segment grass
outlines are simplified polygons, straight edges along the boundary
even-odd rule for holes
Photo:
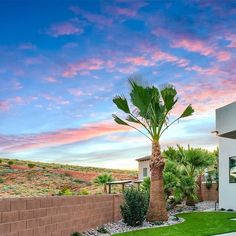
[[[236,221],[230,219],[236,218],[236,213],[214,212],[197,212],[193,213],[184,213],[177,216],[185,219],[185,222],[171,226],[156,228],[140,230],[124,233],[118,234],[116,235],[123,236],[180,236],[187,236],[191,235],[198,236],[207,236],[226,233],[232,232],[236,232]]]

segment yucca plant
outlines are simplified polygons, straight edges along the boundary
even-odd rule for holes
[[[166,207],[166,201],[164,195],[163,170],[165,165],[165,160],[161,154],[160,141],[162,134],[172,125],[181,119],[192,115],[194,111],[190,104],[186,107],[181,115],[176,117],[173,121],[170,121],[170,113],[178,102],[176,89],[171,85],[167,85],[160,89],[154,86],[144,86],[133,79],[129,79],[129,83],[131,87],[130,98],[131,104],[128,104],[128,100],[123,96],[118,96],[114,97],[113,102],[116,104],[117,108],[124,112],[127,116],[124,120],[114,114],[112,115],[117,124],[132,127],[147,137],[152,143],[152,154],[150,163],[151,175],[150,200],[147,218],[150,221],[166,221],[168,218]],[[138,128],[139,125],[142,129]]]

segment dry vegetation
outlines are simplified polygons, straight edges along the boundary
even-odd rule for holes
[[[85,194],[100,194],[103,190],[103,186],[98,186],[93,183],[94,178],[98,175],[105,172],[111,174],[115,180],[134,179],[138,176],[136,171],[106,169],[102,168],[86,167],[48,163],[35,162],[31,162],[16,160],[1,159],[0,168],[0,197],[12,197],[35,196],[46,196],[62,194],[70,195]],[[121,190],[117,188],[113,190],[117,192]]]

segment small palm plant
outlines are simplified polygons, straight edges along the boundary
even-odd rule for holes
[[[197,191],[199,187],[199,196],[201,199],[201,177],[204,172],[206,168],[210,168],[215,165],[216,159],[213,153],[203,149],[199,148],[193,148],[189,147],[186,149],[180,146],[177,146],[177,149],[170,147],[163,152],[168,161],[166,166],[170,168],[165,168],[165,175],[173,175],[177,180],[175,184],[173,180],[168,185],[174,187],[174,195],[179,197],[180,200],[186,197],[186,205],[195,205],[195,201],[197,200]],[[197,186],[197,181],[199,182]]]
[[[103,185],[104,189],[104,193],[107,193],[107,183],[113,181],[112,175],[111,175],[107,173],[102,173],[104,174],[99,175],[95,178],[94,183],[98,184],[99,185]]]
[[[160,141],[162,134],[173,124],[181,119],[192,115],[194,111],[190,104],[184,110],[182,114],[178,116],[172,121],[170,121],[170,113],[173,109],[178,101],[177,96],[177,91],[172,85],[168,85],[160,89],[154,86],[143,86],[131,78],[129,82],[131,86],[130,98],[131,102],[131,107],[128,103],[128,100],[123,96],[118,96],[114,97],[113,102],[116,104],[117,108],[124,112],[128,116],[124,119],[120,119],[117,115],[113,114],[114,121],[120,125],[123,125],[131,127],[135,129],[147,137],[152,143],[152,154],[150,164],[151,176],[150,199],[149,208],[147,218],[150,221],[166,221],[168,218],[166,207],[166,203],[164,195],[164,191],[163,172],[165,164],[165,160],[161,154]],[[141,129],[136,127],[141,126]]]

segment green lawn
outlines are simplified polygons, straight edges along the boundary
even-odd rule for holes
[[[123,233],[116,235],[123,236],[180,236],[188,236],[192,235],[197,236],[206,236],[224,233],[232,232],[236,232],[236,221],[229,219],[236,218],[236,213],[220,212],[196,212],[192,213],[184,213],[177,216],[185,219],[185,222],[175,225],[165,227],[139,230],[131,232]]]

